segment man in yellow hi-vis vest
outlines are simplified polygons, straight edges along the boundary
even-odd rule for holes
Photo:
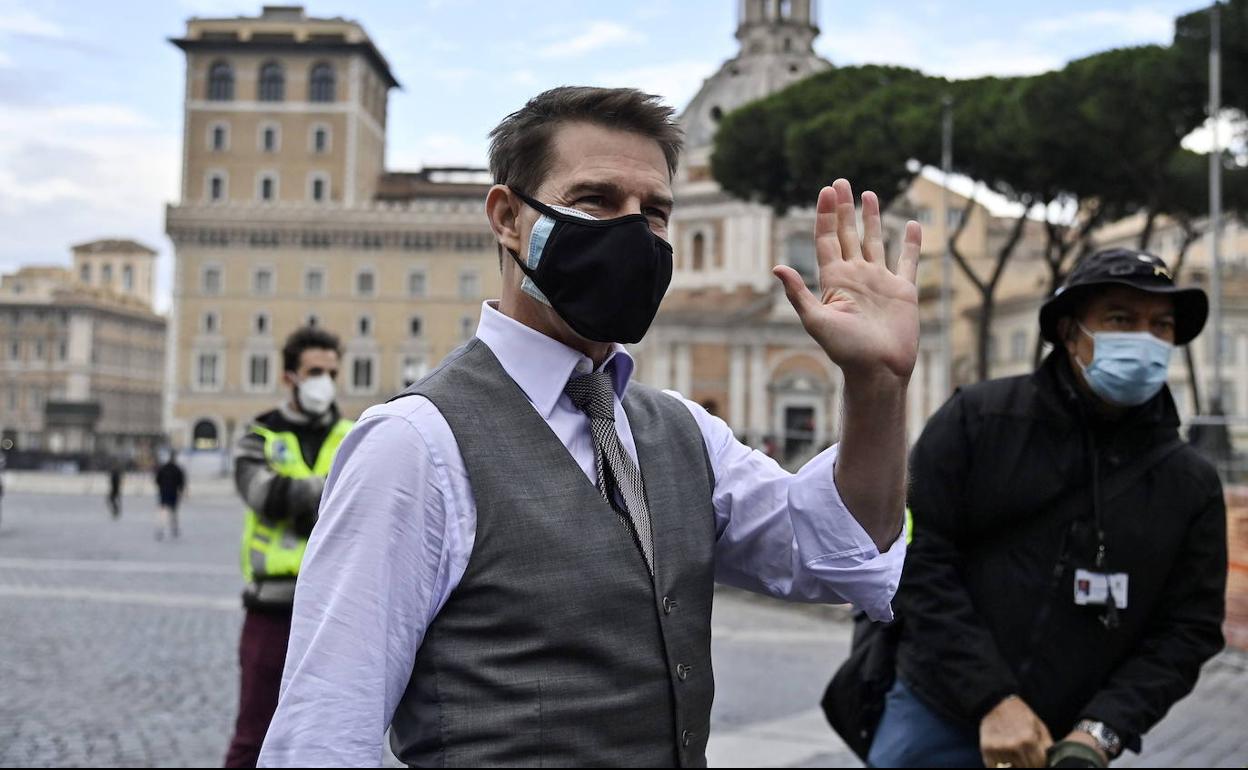
[[[242,599],[247,612],[240,641],[241,686],[239,711],[235,733],[225,761],[225,767],[254,767],[278,700],[291,621],[296,580],[309,536],[317,519],[321,492],[339,447],[353,424],[341,418],[334,399],[341,352],[338,337],[318,328],[301,328],[289,336],[283,349],[284,383],[290,390],[290,399],[273,410],[257,417],[239,440],[235,452],[235,481],[246,508],[241,550],[241,568],[247,584]]]

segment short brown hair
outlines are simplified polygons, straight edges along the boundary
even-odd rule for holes
[[[675,175],[684,134],[674,119],[675,110],[661,103],[660,97],[633,89],[563,86],[546,91],[531,99],[524,107],[508,116],[490,132],[489,165],[495,182],[532,195],[548,174],[552,160],[552,138],[561,125],[573,122],[584,122],[637,133],[655,140],[662,148],[670,175]]]
[[[328,350],[334,352],[341,358],[342,352],[340,341],[337,336],[326,330],[311,326],[306,326],[296,330],[286,340],[283,349],[283,360],[284,370],[288,372],[295,372],[299,370],[302,354],[305,350],[314,349]]]

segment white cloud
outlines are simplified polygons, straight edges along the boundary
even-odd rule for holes
[[[714,62],[695,60],[678,60],[660,65],[653,65],[600,73],[590,78],[590,84],[607,87],[630,87],[662,96],[667,103],[679,110],[685,107],[701,87],[706,77],[714,73],[718,65]]]
[[[24,8],[8,3],[0,3],[0,33],[30,36],[57,39],[65,39],[67,35],[63,27],[52,21],[39,16]]]
[[[1128,9],[1083,11],[1064,15],[1034,20],[1024,25],[1023,30],[1028,34],[1040,36],[1062,35],[1074,32],[1086,32],[1097,29],[1111,29],[1117,34],[1124,34],[1133,39],[1167,42],[1174,33],[1174,15],[1151,8],[1137,7]]]
[[[838,65],[869,64],[888,64],[915,68],[930,74],[960,79],[988,75],[1028,75],[1059,68],[1065,61],[1049,47],[1022,44],[1018,41],[996,37],[971,40],[956,36],[933,34],[930,20],[919,15],[904,15],[889,10],[871,13],[862,23],[847,27],[833,27],[824,32],[817,44],[818,50]]]
[[[553,42],[537,50],[538,59],[561,59],[578,57],[605,48],[623,44],[644,42],[643,36],[625,25],[609,21],[595,21],[589,23],[583,31],[576,35]]]
[[[181,136],[179,131],[160,128],[143,116],[122,105],[93,103],[43,107],[10,105],[0,112],[0,230],[6,234],[0,245],[0,269],[11,270],[24,263],[68,263],[70,243],[101,237],[134,237],[166,253],[163,231],[164,204],[177,198]],[[168,254],[161,257],[162,276],[168,272]],[[167,296],[167,282],[163,277],[158,289]]]
[[[431,133],[415,137],[405,143],[401,150],[395,152],[387,165],[391,170],[402,171],[417,170],[427,166],[464,166],[485,167],[488,149],[487,138],[483,135],[477,139],[467,139],[460,134],[444,133]]]

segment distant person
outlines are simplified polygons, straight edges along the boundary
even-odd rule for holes
[[[120,518],[121,512],[121,503],[123,476],[123,465],[121,461],[116,461],[110,466],[109,477],[109,487],[108,504],[113,519],[116,520]]]
[[[167,461],[157,469],[155,477],[159,499],[159,507],[156,540],[163,540],[167,530],[171,539],[175,539],[179,536],[178,515],[178,506],[185,493],[187,485],[185,472],[177,462],[177,454],[175,450],[171,450]]]
[[[1041,334],[1056,348],[1038,371],[1028,376],[988,382],[961,390],[932,418],[914,448],[911,461],[913,540],[895,602],[900,630],[895,679],[867,759],[873,767],[1039,767],[1063,759],[1101,767],[1127,750],[1140,751],[1142,737],[1195,686],[1203,663],[1221,650],[1227,568],[1226,514],[1222,486],[1209,460],[1178,438],[1179,416],[1166,383],[1173,350],[1196,339],[1208,317],[1208,299],[1201,289],[1178,289],[1160,258],[1129,249],[1112,249],[1085,259],[1040,311]]]
[[[353,423],[341,418],[336,402],[336,384],[341,354],[339,339],[325,330],[310,327],[297,330],[287,340],[283,349],[284,383],[289,389],[289,398],[276,409],[258,416],[240,439],[235,450],[235,477],[237,489],[247,507],[240,559],[247,584],[242,597],[246,613],[240,641],[241,687],[236,729],[226,757],[225,767],[254,767],[277,704],[289,636],[295,587],[307,541],[317,520],[322,489],[339,448]]]

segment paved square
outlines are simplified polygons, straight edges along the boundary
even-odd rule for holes
[[[232,728],[237,698],[237,642],[241,619],[237,547],[241,514],[237,502],[225,496],[190,498],[183,510],[181,540],[161,542],[154,540],[155,502],[147,489],[133,489],[119,521],[110,520],[102,497],[14,494],[4,497],[0,536],[0,766],[220,766]],[[796,607],[725,590],[716,603],[714,648],[717,691],[709,756],[712,766],[854,767],[860,765],[825,725],[816,705],[831,672],[846,653],[850,633],[842,610]],[[1211,662],[1195,695],[1182,702],[1145,743],[1146,754],[1119,763],[1124,766],[1241,767],[1248,763],[1248,656],[1232,652]]]

